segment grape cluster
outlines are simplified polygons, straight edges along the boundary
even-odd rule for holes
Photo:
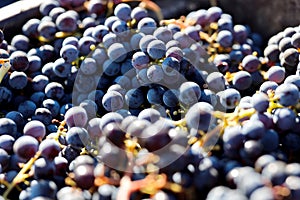
[[[256,200],[261,199],[279,200],[300,199],[300,158],[299,106],[300,74],[300,26],[287,28],[270,38],[265,45],[261,36],[246,25],[234,24],[234,19],[217,6],[193,11],[178,19],[162,19],[159,7],[152,1],[142,2],[138,5],[116,1],[90,0],[46,0],[40,6],[41,17],[28,20],[22,27],[22,33],[13,36],[10,42],[5,41],[4,32],[0,31],[0,194],[2,199],[80,199],[84,200],[105,199],[127,200],[132,199],[205,199],[209,200],[222,199]]]

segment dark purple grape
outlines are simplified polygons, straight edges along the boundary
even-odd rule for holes
[[[29,67],[29,61],[27,56],[25,52],[21,51],[14,51],[10,56],[11,68],[12,70],[17,71],[26,71]]]
[[[23,130],[24,134],[24,135],[28,135],[33,137],[37,139],[38,141],[42,141],[42,140],[46,134],[46,130],[45,125],[41,122],[37,120],[32,120],[25,125]]]
[[[88,189],[94,186],[94,178],[95,180],[94,173],[94,166],[85,164],[79,166],[74,169],[74,178],[77,186],[84,189]]]
[[[57,29],[64,32],[74,32],[77,28],[77,19],[68,11],[62,13],[56,18],[55,22]]]
[[[59,143],[52,139],[46,139],[42,141],[39,146],[39,151],[41,152],[41,156],[45,158],[45,159],[52,160],[58,155],[61,149],[60,148]]]
[[[38,150],[38,145],[39,147],[38,141],[33,137],[28,135],[24,135],[24,136],[19,137],[15,142],[13,146],[13,150],[16,155],[23,159],[28,160],[34,156]]]
[[[55,170],[55,166],[53,162],[45,158],[40,158],[35,161],[33,166],[34,172],[34,177],[37,179],[51,179],[54,174]]]
[[[108,141],[112,142],[112,143],[118,147],[124,147],[125,144],[124,141],[126,138],[126,134],[121,128],[120,124],[112,122],[106,125],[103,130],[103,134],[107,137]]]

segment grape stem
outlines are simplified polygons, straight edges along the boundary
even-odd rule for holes
[[[40,157],[41,153],[39,150],[23,167],[19,172],[15,178],[13,180],[11,184],[9,184],[8,188],[6,190],[3,195],[3,198],[6,200],[8,200],[8,196],[9,194],[13,189],[18,184],[22,182],[27,178],[26,173],[29,169],[30,170],[35,161]]]

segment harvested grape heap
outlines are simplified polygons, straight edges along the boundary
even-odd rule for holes
[[[13,36],[10,42],[6,41],[4,33],[0,30],[0,113],[0,199],[36,200],[40,199],[69,200],[138,200],[142,199],[165,200],[185,199],[230,200],[295,200],[300,199],[300,132],[299,103],[300,76],[299,72],[300,26],[286,28],[265,42],[258,33],[252,32],[249,26],[234,23],[234,19],[217,6],[194,11],[177,19],[162,19],[160,8],[151,1],[136,4],[97,0],[46,0],[39,6],[42,17],[28,20],[22,27],[22,33]]]

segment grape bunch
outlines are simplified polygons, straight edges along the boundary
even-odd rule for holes
[[[223,199],[255,200],[262,199],[287,200],[300,198],[300,160],[297,155],[300,151],[299,113],[300,65],[300,26],[286,28],[265,42],[259,33],[252,32],[249,26],[235,23],[231,15],[223,12],[222,8],[214,6],[193,11],[179,18],[163,19],[160,8],[152,1],[131,2],[94,0],[46,0],[39,7],[41,17],[27,20],[22,27],[22,33],[13,36],[10,42],[6,41],[4,31],[0,32],[0,199],[56,199],[80,199],[84,200],[105,199],[127,200],[132,199],[190,199],[204,199],[208,200]]]

